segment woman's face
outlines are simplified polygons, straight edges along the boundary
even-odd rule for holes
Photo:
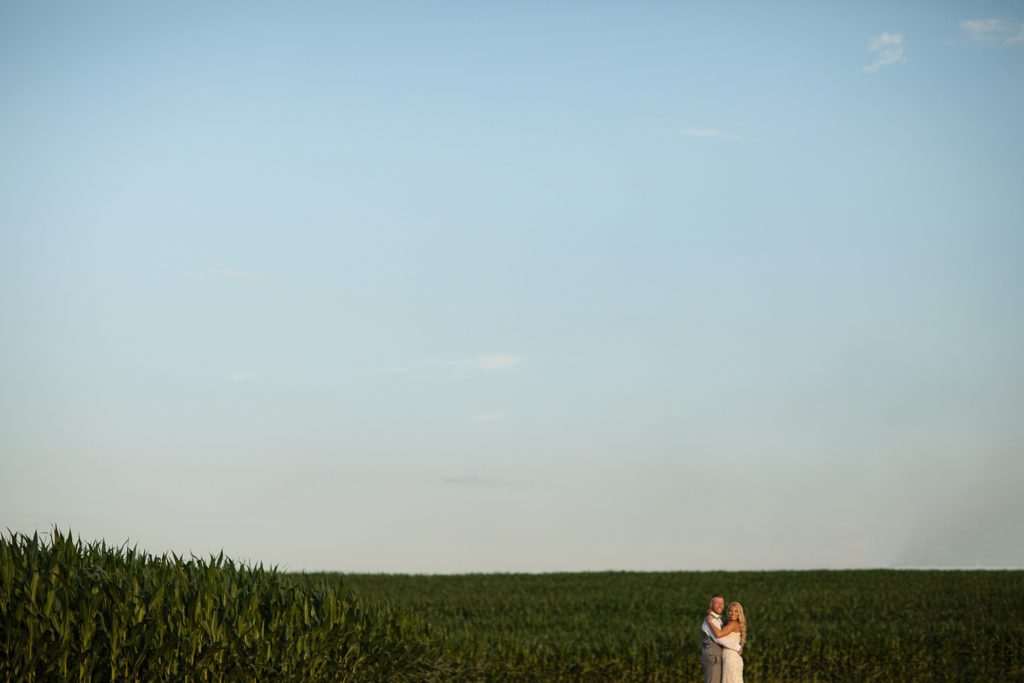
[[[728,612],[729,620],[734,621],[738,620],[740,615],[739,608],[736,606],[731,606]]]

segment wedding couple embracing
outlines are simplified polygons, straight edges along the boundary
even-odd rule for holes
[[[711,598],[707,615],[702,624],[702,665],[705,683],[743,683],[743,660],[741,654],[747,638],[746,621],[742,606],[736,602],[730,603],[726,612],[724,596],[715,593]]]

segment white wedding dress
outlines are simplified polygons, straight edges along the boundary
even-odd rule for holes
[[[738,647],[740,643],[740,635],[737,631],[726,635],[718,640],[724,645],[722,652],[722,683],[743,683],[743,660],[739,653],[735,650],[730,648]]]

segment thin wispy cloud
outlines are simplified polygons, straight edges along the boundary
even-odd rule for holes
[[[257,283],[263,281],[263,277],[259,274],[248,272],[223,269],[216,269],[211,272],[217,276],[225,279],[250,283]]]
[[[413,369],[406,367],[394,366],[396,367],[388,367],[380,368],[379,372],[382,374],[404,374],[411,373]]]
[[[991,41],[998,35],[1004,33],[1008,28],[1004,19],[973,19],[961,21],[961,26],[970,39],[980,42],[987,42]]]
[[[521,355],[506,353],[489,353],[460,359],[424,361],[415,367],[398,365],[381,367],[374,370],[375,373],[392,375],[407,374],[420,371],[425,368],[452,368],[475,373],[485,374],[512,370],[525,362],[525,358]]]
[[[1005,19],[987,18],[965,20],[961,22],[961,26],[968,38],[977,43],[996,45],[1005,45],[1024,44],[1024,22],[1011,21]]]
[[[225,269],[207,269],[203,271],[189,273],[190,277],[197,279],[208,280],[218,280],[231,281],[250,284],[256,284],[264,281],[263,276],[257,273]]]
[[[874,56],[874,60],[863,68],[865,72],[873,72],[883,67],[905,61],[903,54],[903,35],[896,33],[883,33],[877,37],[870,40],[868,50]]]
[[[504,353],[490,353],[468,358],[446,361],[441,364],[452,367],[489,372],[508,370],[521,365],[525,359],[519,355]]]
[[[240,383],[249,381],[253,378],[252,374],[246,371],[236,371],[226,375],[224,379],[230,383]]]
[[[495,411],[476,414],[472,417],[473,421],[479,423],[490,423],[505,419],[507,416],[507,412]]]
[[[447,477],[443,478],[443,482],[447,485],[454,486],[485,486],[490,484],[489,481],[477,476],[468,476],[464,477]]]
[[[740,139],[736,135],[728,133],[712,128],[707,128],[705,129],[683,129],[682,133],[689,137],[711,139],[724,139],[735,140]]]

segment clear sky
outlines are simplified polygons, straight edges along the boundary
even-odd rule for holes
[[[1024,567],[1024,10],[1021,2],[441,2],[290,3],[3,3],[0,7],[0,526],[27,533],[57,525],[89,539],[129,540],[152,552],[217,552],[296,570],[419,572],[824,568],[899,566]]]

